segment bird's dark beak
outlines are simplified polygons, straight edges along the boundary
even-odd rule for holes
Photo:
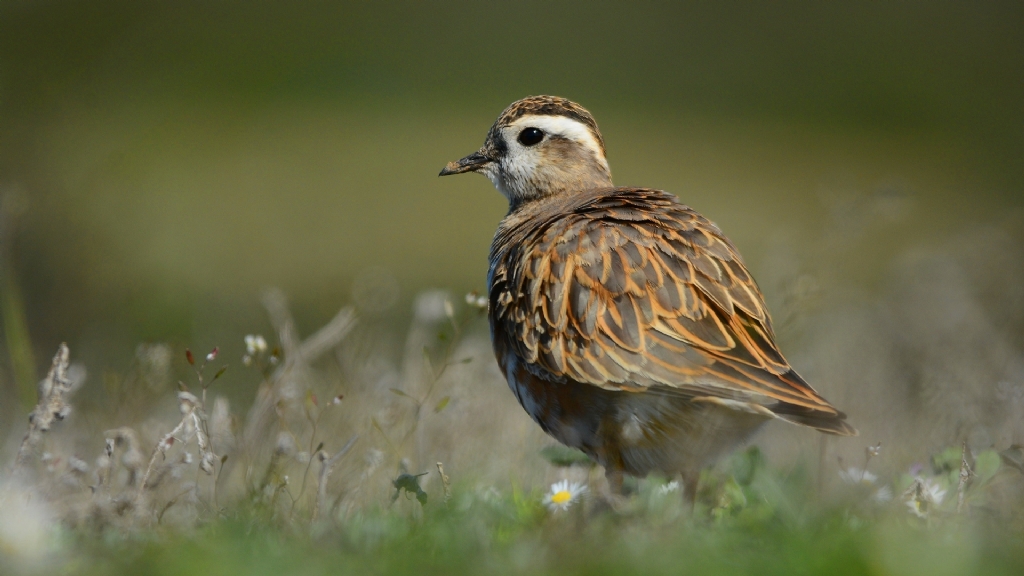
[[[444,176],[464,173],[478,170],[493,160],[481,152],[477,151],[459,160],[450,162],[440,171],[439,176]]]

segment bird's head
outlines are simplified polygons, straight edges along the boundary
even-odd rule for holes
[[[489,131],[484,144],[479,150],[459,160],[448,163],[439,176],[478,171],[487,176],[513,207],[527,201],[550,195],[595,188],[612,186],[610,170],[606,159],[603,139],[592,115],[580,105],[564,98],[549,96],[532,96],[515,102],[503,111]]]

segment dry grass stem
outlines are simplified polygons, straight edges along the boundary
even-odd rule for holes
[[[251,460],[273,428],[270,424],[276,416],[276,408],[279,402],[297,396],[297,390],[309,371],[309,364],[340,343],[356,324],[355,312],[351,307],[343,308],[330,322],[304,341],[300,340],[283,291],[271,288],[264,296],[263,302],[271,322],[277,332],[284,355],[284,362],[264,381],[257,393],[257,397],[249,413],[244,431],[239,441],[239,452]]]
[[[173,445],[179,434],[184,436],[180,441],[185,444],[195,435],[200,454],[200,461],[199,468],[208,474],[213,474],[213,464],[217,458],[210,446],[205,434],[202,421],[199,415],[198,398],[191,393],[182,391],[178,393],[179,405],[182,415],[181,421],[157,443],[138,488],[135,499],[140,503],[158,457],[165,454]]]
[[[441,479],[444,493],[444,502],[447,504],[451,497],[450,481],[449,477],[445,474],[442,462],[437,462],[436,465],[438,471]]]
[[[967,445],[965,441],[962,445],[961,458],[961,464],[959,472],[957,491],[957,506],[956,510],[958,514],[962,512],[965,500],[965,491],[967,483],[973,473],[967,461]]]
[[[21,444],[16,457],[14,467],[16,471],[28,458],[30,453],[42,438],[42,434],[48,431],[55,420],[63,420],[71,410],[70,405],[66,401],[65,396],[71,391],[72,383],[67,374],[69,363],[69,349],[65,343],[61,343],[56,354],[53,359],[51,367],[45,380],[41,383],[39,393],[39,401],[29,418],[29,424],[27,432]]]
[[[321,450],[316,454],[321,464],[321,469],[319,474],[316,504],[313,510],[312,517],[312,522],[316,521],[326,499],[327,484],[333,469],[340,460],[347,454],[358,439],[358,435],[352,437],[340,450],[333,455],[328,457],[326,453]]]

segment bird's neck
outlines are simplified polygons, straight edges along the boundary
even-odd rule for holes
[[[575,197],[592,190],[613,188],[613,184],[610,173],[602,166],[589,166],[582,169],[549,170],[515,186],[510,186],[510,193],[506,194],[509,201],[509,213],[516,212],[526,205],[539,201],[546,202]]]

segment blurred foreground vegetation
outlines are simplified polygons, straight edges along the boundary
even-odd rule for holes
[[[625,517],[553,517],[538,509],[536,493],[516,498],[507,494],[492,500],[455,499],[449,509],[437,503],[417,518],[379,509],[348,521],[343,528],[311,530],[269,526],[260,519],[245,518],[218,521],[192,532],[144,531],[126,539],[65,535],[75,542],[64,551],[68,559],[50,559],[47,570],[68,574],[290,574],[381,573],[389,574],[462,573],[523,574],[850,574],[923,575],[1019,574],[1024,565],[1024,551],[1019,532],[1007,533],[996,525],[982,526],[957,521],[929,528],[922,522],[893,517],[873,518],[870,525],[844,511],[832,510],[798,518],[755,512],[755,518],[729,518],[720,521],[690,520],[666,514],[664,501],[649,502],[651,509]],[[667,505],[675,514],[676,501]]]
[[[788,462],[778,456],[797,447],[770,433],[743,449],[702,475],[696,508],[686,508],[678,480],[654,477],[627,483],[628,497],[609,502],[602,471],[581,454],[546,442],[509,401],[491,363],[485,338],[472,328],[481,320],[474,296],[458,307],[443,293],[422,294],[408,339],[414,352],[395,387],[349,385],[341,389],[320,357],[351,338],[355,317],[345,308],[313,336],[299,338],[281,293],[269,293],[264,299],[280,344],[251,334],[240,368],[259,383],[256,401],[243,417],[218,390],[225,367],[219,348],[204,354],[186,350],[181,360],[193,374],[172,392],[166,383],[166,350],[141,347],[138,367],[124,378],[177,397],[177,411],[149,394],[125,394],[112,404],[75,418],[69,406],[85,379],[63,349],[57,356],[18,452],[0,479],[0,572],[15,574],[97,574],[468,573],[863,574],[923,575],[1018,574],[1024,564],[1024,446],[982,447],[978,438],[925,455],[910,437],[891,447],[854,438],[833,459],[829,441],[819,436],[817,460],[806,451]],[[102,446],[98,458],[83,460],[83,447]],[[571,484],[572,496],[553,498]],[[555,478],[570,483],[544,489]]]

